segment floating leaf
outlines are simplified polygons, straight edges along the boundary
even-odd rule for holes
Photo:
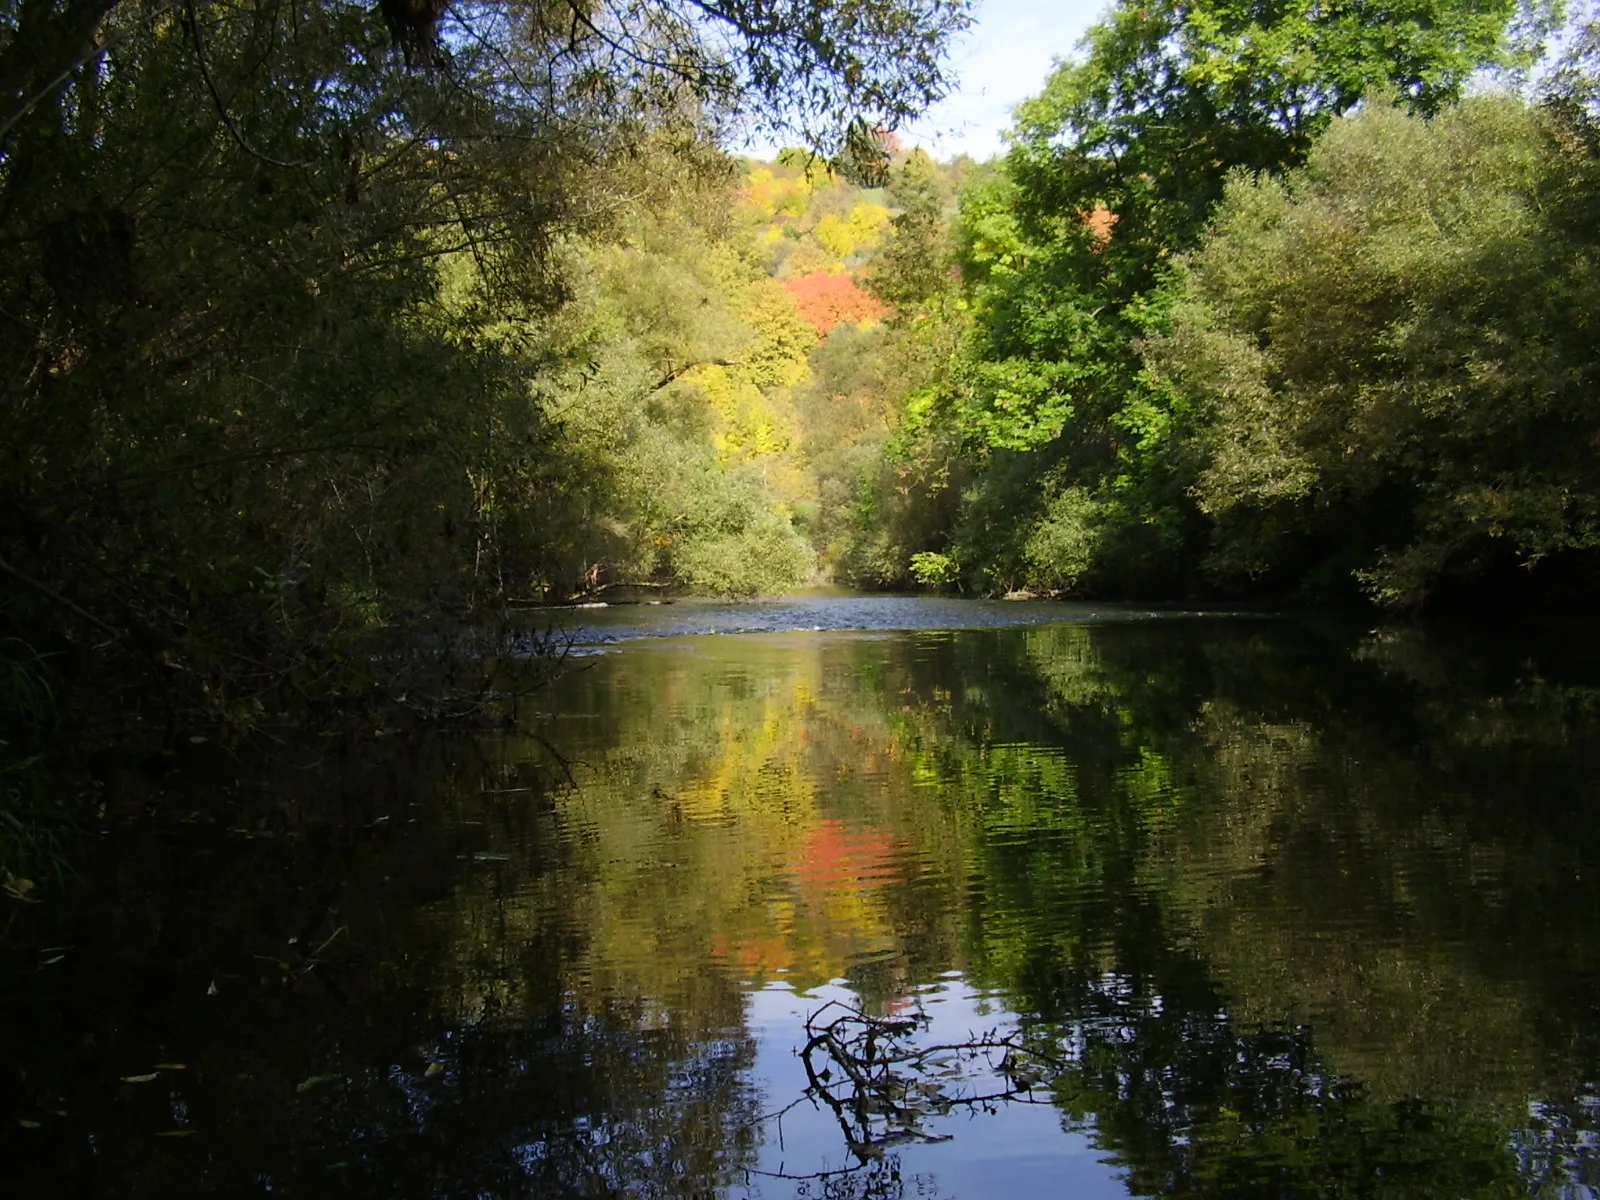
[[[123,1083],[147,1083],[155,1080],[158,1076],[159,1072],[152,1072],[145,1074],[140,1074],[121,1077]]]
[[[440,1062],[429,1062],[426,1067],[423,1074],[423,1079],[431,1079],[435,1078],[443,1073],[445,1068]]]
[[[197,1131],[193,1129],[174,1129],[172,1130],[160,1131],[155,1134],[156,1137],[171,1138],[181,1138],[193,1136]]]
[[[309,1077],[296,1086],[297,1093],[303,1094],[324,1083],[339,1080],[341,1076],[330,1074],[322,1074]]]
[[[166,1063],[165,1062],[155,1064],[155,1069],[159,1071],[166,1070],[186,1070],[188,1065],[181,1063]]]
[[[18,1124],[21,1128],[30,1129],[37,1129],[42,1127],[40,1122],[24,1119],[19,1119]]]
[[[510,861],[511,856],[506,854],[490,852],[477,852],[472,856],[475,861],[484,862],[503,862]]]
[[[44,966],[54,965],[64,961],[65,955],[57,955],[44,960],[42,964]]]
[[[218,990],[214,979],[210,984],[205,994],[209,996],[214,996],[218,994]]]

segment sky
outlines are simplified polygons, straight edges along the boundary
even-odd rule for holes
[[[1019,102],[1040,92],[1055,61],[1071,56],[1087,28],[1109,8],[1112,0],[973,0],[973,27],[951,47],[950,64],[956,87],[951,95],[917,122],[899,131],[902,144],[922,147],[942,161],[964,153],[982,161],[1004,150],[1001,134],[1010,127],[1012,110]],[[780,145],[758,135],[747,141],[740,151],[763,160],[773,157]]]
[[[963,152],[981,160],[1002,151],[1001,133],[1011,125],[1011,112],[1017,103],[1041,91],[1054,61],[1070,57],[1089,26],[1109,8],[1110,0],[976,0],[973,27],[953,49],[951,60],[958,89],[920,121],[900,132],[903,143],[922,146],[937,158],[947,159]]]

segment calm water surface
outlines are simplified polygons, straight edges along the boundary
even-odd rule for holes
[[[1452,633],[1124,609],[815,597],[781,604],[587,610],[573,619],[590,654],[501,733],[329,738],[259,765],[206,744],[112,780],[110,826],[76,899],[12,932],[0,996],[0,1187],[9,1195],[723,1196],[1593,1196],[1600,1188],[1600,644],[1559,631]],[[804,1047],[819,1023],[850,1012],[876,1023],[872,1052],[847,1062]]]

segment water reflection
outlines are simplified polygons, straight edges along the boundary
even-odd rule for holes
[[[217,796],[170,800],[164,827],[137,826],[112,841],[71,924],[17,949],[0,1020],[31,1035],[5,1052],[17,1076],[3,1148],[28,1194],[178,1195],[202,1191],[440,1195],[1166,1195],[1587,1195],[1595,1190],[1600,893],[1594,878],[1600,660],[1572,637],[1476,638],[1213,619],[1047,625],[950,633],[806,634],[643,642],[592,659],[522,716],[524,732],[473,740],[435,735],[320,752],[273,768],[260,799],[215,823]],[[1039,1104],[934,1112],[916,1136],[864,1160],[851,1154],[826,1106],[791,1105],[809,1083],[795,1055],[806,1015],[835,998],[880,1015],[926,1013],[935,1041],[1014,1032],[1039,1054]],[[572,760],[572,783],[549,784],[543,738]]]

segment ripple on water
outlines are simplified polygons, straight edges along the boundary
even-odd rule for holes
[[[667,604],[623,604],[555,610],[553,625],[577,647],[597,647],[645,638],[723,635],[853,631],[936,631],[1023,626],[1053,623],[1123,621],[1201,615],[1200,609],[1043,601],[1007,601],[924,596],[828,594],[735,603],[689,599]]]

